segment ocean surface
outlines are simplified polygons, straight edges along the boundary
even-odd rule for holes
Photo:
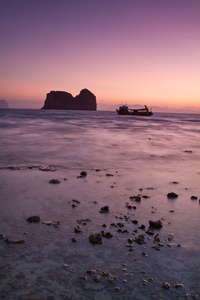
[[[200,297],[200,171],[200,114],[178,114],[156,113],[150,117],[128,116],[119,116],[116,112],[106,111],[68,111],[13,109],[0,109],[0,116],[0,298],[17,300],[64,299],[179,299]],[[112,233],[111,239],[103,237],[102,244],[90,244],[89,235],[103,231]],[[153,230],[153,235],[148,235],[149,220],[162,220],[163,228]],[[41,223],[27,223],[27,217],[40,215]],[[6,239],[13,241],[24,240],[23,244],[5,243]],[[136,242],[138,235],[146,240],[141,245]],[[109,206],[109,213],[100,213],[103,206]],[[172,199],[166,196],[171,192],[177,193],[177,197]],[[163,289],[163,281],[171,284],[169,289]],[[59,180],[59,184],[50,184],[51,179]],[[87,176],[80,177],[82,171],[87,172]],[[139,196],[141,201],[137,202],[133,196]],[[79,233],[75,233],[75,228],[81,229]],[[60,221],[60,227],[53,226]],[[175,287],[180,282],[183,286]]]

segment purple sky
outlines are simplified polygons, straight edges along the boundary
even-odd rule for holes
[[[88,88],[96,95],[98,103],[110,105],[117,104],[122,102],[163,106],[189,106],[200,107],[200,0],[93,0],[29,0],[7,0],[1,1],[0,20],[0,37],[1,45],[0,68],[0,99],[6,99],[7,101],[20,100],[26,101],[26,106],[32,105],[32,100],[38,101],[38,107],[42,106],[47,93],[51,90],[64,90],[76,95],[84,88]]]

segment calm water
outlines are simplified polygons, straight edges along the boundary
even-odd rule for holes
[[[151,117],[132,117],[118,116],[115,112],[59,111],[9,109],[0,111],[0,233],[11,239],[25,239],[26,243],[22,245],[7,245],[2,238],[0,244],[1,253],[0,262],[1,298],[6,299],[135,299],[185,299],[185,294],[200,295],[199,277],[200,257],[200,204],[200,115],[190,114],[172,114],[156,113]],[[163,245],[161,252],[152,248],[154,241],[151,236],[147,237],[147,244],[141,245],[135,244],[132,253],[127,246],[127,238],[146,233],[137,227],[143,223],[147,228],[149,219],[162,219],[165,226],[159,232]],[[113,239],[105,239],[102,245],[91,245],[88,241],[88,235],[102,231],[102,223],[107,225],[105,230],[113,233]],[[102,277],[99,283],[94,282],[93,276],[86,273],[87,269],[95,269],[99,276],[102,270],[107,270],[119,279],[112,284]],[[61,221],[61,228],[55,228],[41,224],[27,224],[26,219],[31,215],[40,215],[42,220]],[[74,229],[78,224],[77,220],[81,220],[91,218],[87,225],[82,225],[83,233],[78,236],[78,243],[72,243],[71,238],[75,236]],[[138,203],[136,211],[127,209],[126,204],[131,204],[129,197],[138,194],[149,196]],[[125,227],[130,233],[121,234],[110,224],[124,221]],[[110,209],[110,214],[100,214],[99,209],[106,204]],[[172,191],[180,195],[174,200],[169,200],[166,195]],[[161,285],[165,280],[171,284],[170,290],[164,290]],[[60,185],[50,185],[48,181],[53,178],[60,180]],[[81,201],[74,210],[71,206],[74,198]],[[82,170],[88,173],[87,178],[77,178]],[[173,286],[177,283],[183,283],[185,287],[177,289]],[[169,246],[170,233],[175,235]],[[138,225],[133,225],[132,219],[138,219]],[[87,276],[88,280],[79,279],[80,276]],[[191,200],[191,196],[196,196],[198,200]],[[52,170],[44,173],[45,168]],[[147,280],[147,285],[143,284],[143,280]],[[144,251],[148,256],[141,255]]]

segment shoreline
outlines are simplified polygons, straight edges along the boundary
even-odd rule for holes
[[[198,194],[198,188],[194,183],[186,188],[181,181],[174,183],[174,177],[164,183],[165,188],[159,186],[159,182],[152,181],[151,185],[143,182],[140,174],[131,178],[131,171],[121,172],[119,170],[87,169],[87,176],[80,178],[80,173],[85,169],[46,171],[37,169],[9,170],[0,170],[1,182],[1,197],[4,208],[1,212],[1,234],[5,234],[5,238],[1,239],[0,244],[2,256],[1,263],[1,276],[3,287],[1,296],[4,300],[9,294],[9,299],[36,299],[67,299],[71,297],[77,299],[119,299],[123,295],[130,299],[140,299],[144,297],[148,299],[176,299],[187,294],[199,296],[199,281],[195,267],[199,260],[199,253],[200,245],[197,241],[198,229],[199,204],[198,200],[191,200],[191,196]],[[113,234],[110,238],[102,236],[102,244],[90,244],[89,235],[103,232]],[[150,220],[162,220],[163,225],[162,229],[153,229],[153,235],[147,233]],[[27,217],[38,215],[41,219],[39,223],[27,223]],[[6,237],[12,240],[25,240],[25,244],[5,244]],[[167,199],[167,192],[176,192],[179,196],[175,199]],[[46,224],[41,222],[59,222],[61,228]],[[109,206],[109,211],[101,214],[101,207]],[[163,282],[171,283],[169,289],[163,288]],[[57,179],[61,183],[51,184],[50,179]],[[134,196],[140,196],[140,201],[135,201]],[[175,287],[179,282],[185,286]]]

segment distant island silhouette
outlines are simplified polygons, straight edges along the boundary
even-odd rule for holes
[[[8,102],[6,100],[2,99],[0,101],[0,108],[9,108]]]
[[[42,108],[43,109],[51,109],[72,110],[95,110],[97,109],[96,96],[87,89],[81,89],[80,94],[74,97],[69,93],[64,91],[52,91],[46,95],[46,99]]]

